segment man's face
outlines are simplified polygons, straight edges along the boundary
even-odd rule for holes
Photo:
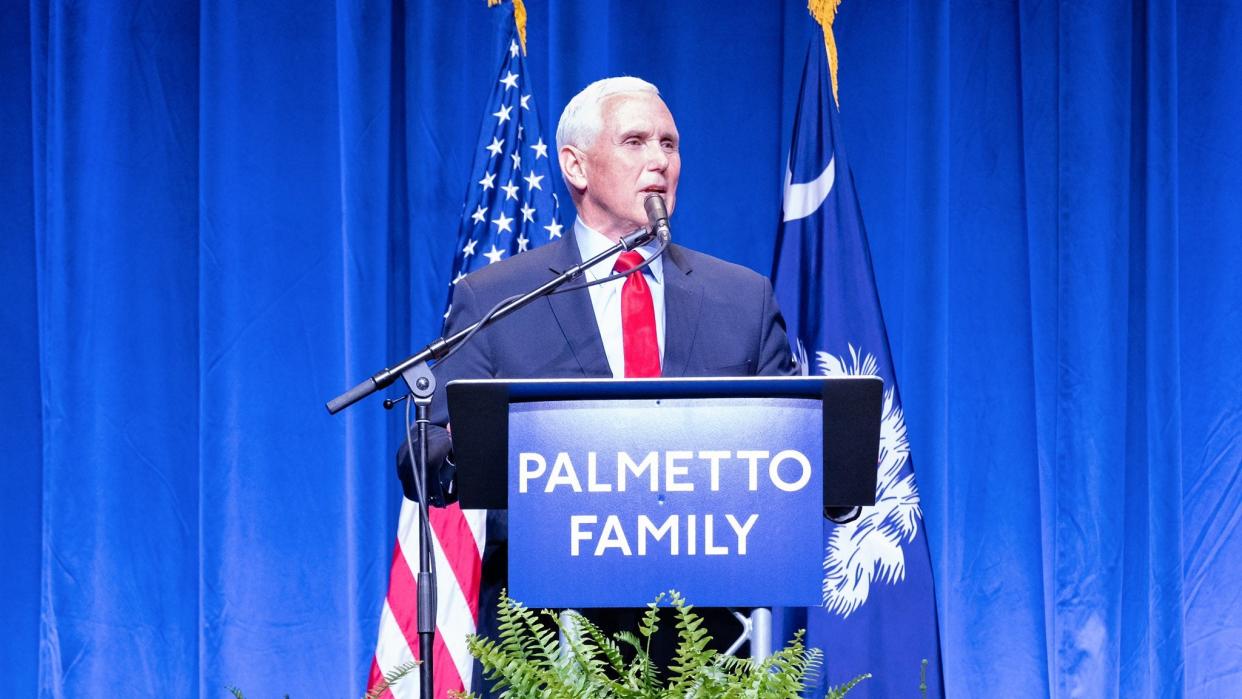
[[[671,112],[657,95],[642,92],[617,94],[607,97],[602,106],[603,126],[595,141],[584,153],[585,191],[578,211],[587,224],[609,237],[620,237],[648,224],[643,201],[654,192],[663,195],[670,216],[675,206],[675,195],[680,173],[679,137]]]

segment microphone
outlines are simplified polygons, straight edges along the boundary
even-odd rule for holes
[[[662,245],[667,245],[671,239],[671,234],[668,223],[668,214],[663,197],[657,193],[653,193],[645,199],[644,206],[652,231],[658,238]]]

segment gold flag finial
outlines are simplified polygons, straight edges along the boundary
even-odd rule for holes
[[[518,32],[522,50],[525,55],[526,50],[526,27],[527,15],[525,6],[523,0],[512,0],[514,7],[514,17]],[[488,0],[488,7],[494,7],[502,3],[505,0]]]
[[[824,33],[824,42],[829,64],[834,100],[839,108],[837,70],[838,72],[838,56],[832,26],[841,0],[808,0],[808,9],[812,15],[821,26]]]

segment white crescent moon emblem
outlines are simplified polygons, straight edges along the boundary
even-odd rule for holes
[[[787,168],[787,173],[784,190],[783,221],[788,222],[807,217],[818,210],[832,189],[835,178],[835,154],[821,175],[811,182],[794,184],[792,180],[792,172]]]

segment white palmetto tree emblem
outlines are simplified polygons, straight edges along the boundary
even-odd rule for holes
[[[877,474],[876,503],[873,507],[865,507],[857,521],[835,526],[830,534],[824,561],[823,600],[825,608],[846,618],[867,601],[872,583],[894,584],[904,579],[905,563],[903,544],[914,540],[921,517],[921,508],[913,473],[901,474],[909,458],[909,447],[902,410],[895,402],[893,388],[884,391]],[[877,362],[873,354],[864,354],[849,344],[849,359],[821,351],[816,354],[819,372],[824,376],[877,375]],[[800,362],[804,372],[809,370],[804,349],[799,346]]]

